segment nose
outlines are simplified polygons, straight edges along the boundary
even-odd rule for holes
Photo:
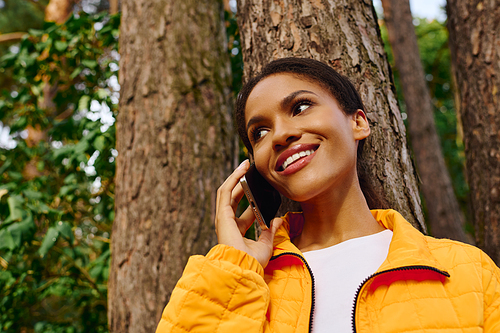
[[[294,142],[300,139],[301,135],[300,129],[294,124],[292,120],[288,119],[280,119],[275,122],[273,134],[273,148],[276,152],[280,150]]]

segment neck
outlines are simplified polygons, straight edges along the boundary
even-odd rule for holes
[[[322,195],[308,202],[301,203],[305,221],[302,233],[292,241],[303,252],[329,247],[350,239],[366,236],[380,232],[384,230],[374,218],[369,209],[356,177],[353,177],[353,184],[347,184],[341,187],[342,189],[328,195]]]

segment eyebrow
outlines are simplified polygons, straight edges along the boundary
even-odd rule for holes
[[[307,93],[318,95],[313,92],[308,90],[300,90],[293,92],[287,96],[280,102],[280,106],[282,109],[286,109],[293,101],[296,97],[302,94]],[[260,115],[258,116],[252,117],[248,122],[246,126],[246,130],[248,133],[248,130],[252,125],[261,121],[265,119],[265,117]]]

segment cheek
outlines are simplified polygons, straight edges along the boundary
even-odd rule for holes
[[[271,161],[270,160],[270,155],[268,150],[262,149],[257,149],[259,150],[254,150],[254,161],[257,171],[270,183],[274,186],[275,184],[274,180],[271,176],[271,171],[274,170],[274,166],[273,166]]]
[[[253,160],[256,166],[258,172],[263,175],[266,175],[268,172],[269,157],[265,149],[257,148],[257,150],[254,146],[253,156]]]

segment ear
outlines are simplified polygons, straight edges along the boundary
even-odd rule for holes
[[[359,109],[352,115],[353,125],[353,131],[355,140],[360,140],[364,139],[369,136],[370,132],[370,129],[368,120],[363,110]]]

